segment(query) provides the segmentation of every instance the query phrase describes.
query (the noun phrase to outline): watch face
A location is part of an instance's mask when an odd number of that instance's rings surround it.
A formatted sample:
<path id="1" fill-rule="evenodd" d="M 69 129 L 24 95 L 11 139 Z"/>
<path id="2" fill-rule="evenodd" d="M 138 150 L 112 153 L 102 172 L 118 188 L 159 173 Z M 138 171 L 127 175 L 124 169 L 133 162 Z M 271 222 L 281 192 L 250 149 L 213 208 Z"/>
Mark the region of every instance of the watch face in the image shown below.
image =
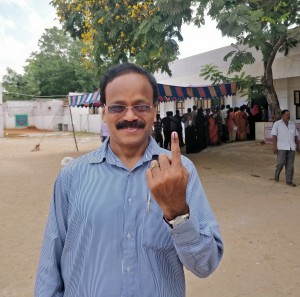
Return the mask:
<path id="1" fill-rule="evenodd" d="M 178 216 L 174 219 L 170 221 L 169 220 L 169 224 L 173 226 L 174 227 L 179 225 L 183 223 L 189 219 L 189 214 L 185 214 L 185 215 Z"/>

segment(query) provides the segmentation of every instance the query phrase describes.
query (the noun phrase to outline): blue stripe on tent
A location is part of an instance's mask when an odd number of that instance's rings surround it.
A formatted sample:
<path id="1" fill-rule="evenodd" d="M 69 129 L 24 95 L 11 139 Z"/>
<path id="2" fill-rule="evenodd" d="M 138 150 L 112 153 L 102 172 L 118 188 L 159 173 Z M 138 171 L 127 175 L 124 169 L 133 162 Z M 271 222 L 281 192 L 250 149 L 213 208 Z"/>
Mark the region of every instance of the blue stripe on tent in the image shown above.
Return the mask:
<path id="1" fill-rule="evenodd" d="M 178 99 L 178 93 L 177 95 L 176 87 L 174 86 L 170 86 L 170 87 L 172 94 L 172 101 L 174 97 L 177 97 Z"/>
<path id="2" fill-rule="evenodd" d="M 217 84 L 215 87 L 214 85 L 215 92 L 216 90 L 217 97 L 222 97 L 222 94 L 219 86 Z"/>
<path id="3" fill-rule="evenodd" d="M 166 96 L 164 88 L 164 85 L 160 84 L 158 84 L 158 91 L 160 96 L 165 97 Z"/>
<path id="4" fill-rule="evenodd" d="M 231 84 L 229 83 L 227 84 L 225 84 L 226 90 L 227 90 L 227 94 L 232 95 L 231 86 Z"/>
<path id="5" fill-rule="evenodd" d="M 184 96 L 184 98 L 186 98 L 190 97 L 190 95 L 189 97 L 187 93 L 187 89 L 188 88 L 184 87 L 182 88 L 182 92 Z"/>
<path id="6" fill-rule="evenodd" d="M 203 87 L 203 89 L 206 95 L 206 98 L 212 98 L 212 96 L 211 95 L 208 87 Z"/>

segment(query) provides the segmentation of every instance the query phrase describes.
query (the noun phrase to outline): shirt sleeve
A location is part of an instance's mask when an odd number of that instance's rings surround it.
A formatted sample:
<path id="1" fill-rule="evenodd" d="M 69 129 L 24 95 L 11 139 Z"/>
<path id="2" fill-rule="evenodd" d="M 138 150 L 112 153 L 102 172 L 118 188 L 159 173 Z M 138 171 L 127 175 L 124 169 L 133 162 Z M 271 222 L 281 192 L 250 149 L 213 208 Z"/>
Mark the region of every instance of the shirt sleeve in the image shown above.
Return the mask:
<path id="1" fill-rule="evenodd" d="M 48 219 L 45 231 L 37 273 L 35 287 L 35 297 L 59 297 L 64 295 L 64 286 L 61 274 L 61 270 L 60 261 L 65 240 L 67 228 L 67 216 L 68 208 L 67 189 L 69 189 L 68 181 L 64 174 L 60 174 L 55 183 Z"/>
<path id="2" fill-rule="evenodd" d="M 277 122 L 275 122 L 272 127 L 271 134 L 271 135 L 276 136 L 278 135 L 278 126 Z"/>
<path id="3" fill-rule="evenodd" d="M 184 223 L 171 230 L 171 234 L 178 256 L 185 267 L 199 277 L 207 277 L 216 269 L 223 255 L 223 244 L 217 221 L 212 211 L 201 183 L 196 169 L 193 164 L 190 164 L 188 170 L 190 175 L 187 190 L 187 200 L 190 210 L 190 218 Z"/>

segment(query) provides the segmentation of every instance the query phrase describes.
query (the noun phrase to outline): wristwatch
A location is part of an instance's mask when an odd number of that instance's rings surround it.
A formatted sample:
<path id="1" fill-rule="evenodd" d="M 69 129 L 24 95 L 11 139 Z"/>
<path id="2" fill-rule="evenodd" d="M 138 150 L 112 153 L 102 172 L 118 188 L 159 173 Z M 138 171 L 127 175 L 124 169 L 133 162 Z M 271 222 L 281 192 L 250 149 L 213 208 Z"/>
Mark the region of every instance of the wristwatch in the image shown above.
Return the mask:
<path id="1" fill-rule="evenodd" d="M 167 219 L 166 222 L 173 228 L 182 224 L 188 220 L 189 218 L 189 214 L 183 214 L 185 215 L 180 215 L 169 221 Z"/>

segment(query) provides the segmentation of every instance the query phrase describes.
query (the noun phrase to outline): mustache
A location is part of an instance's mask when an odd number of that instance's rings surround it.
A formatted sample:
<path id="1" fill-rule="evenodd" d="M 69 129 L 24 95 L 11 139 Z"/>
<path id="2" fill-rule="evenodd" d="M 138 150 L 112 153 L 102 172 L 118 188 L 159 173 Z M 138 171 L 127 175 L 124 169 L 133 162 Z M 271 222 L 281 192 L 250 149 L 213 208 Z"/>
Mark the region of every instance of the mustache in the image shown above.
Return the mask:
<path id="1" fill-rule="evenodd" d="M 145 123 L 141 121 L 136 120 L 134 121 L 121 121 L 117 123 L 116 122 L 116 127 L 119 131 L 119 129 L 130 128 L 145 128 Z"/>

